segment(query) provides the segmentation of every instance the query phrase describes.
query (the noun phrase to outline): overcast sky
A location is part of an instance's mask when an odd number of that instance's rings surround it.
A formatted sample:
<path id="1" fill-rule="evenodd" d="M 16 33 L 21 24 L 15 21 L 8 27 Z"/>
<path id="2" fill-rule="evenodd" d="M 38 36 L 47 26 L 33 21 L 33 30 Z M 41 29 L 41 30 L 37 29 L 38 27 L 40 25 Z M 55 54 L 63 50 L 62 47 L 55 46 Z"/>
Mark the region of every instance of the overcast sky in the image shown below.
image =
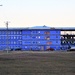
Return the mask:
<path id="1" fill-rule="evenodd" d="M 41 26 L 46 25 L 52 27 L 75 27 L 75 0 L 0 0 L 0 4 L 3 4 L 3 6 L 0 6 L 0 27 L 5 27 L 5 23 L 3 22 L 9 21 L 10 23 L 9 22 L 9 27 L 28 27 L 37 26 Z"/>

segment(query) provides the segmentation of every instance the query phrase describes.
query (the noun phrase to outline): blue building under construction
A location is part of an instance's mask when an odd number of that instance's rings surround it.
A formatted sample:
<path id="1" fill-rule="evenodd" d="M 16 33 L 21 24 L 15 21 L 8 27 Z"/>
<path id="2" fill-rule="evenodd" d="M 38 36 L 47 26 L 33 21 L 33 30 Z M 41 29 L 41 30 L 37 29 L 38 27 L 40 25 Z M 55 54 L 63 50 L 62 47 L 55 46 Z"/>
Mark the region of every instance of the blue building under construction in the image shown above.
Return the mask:
<path id="1" fill-rule="evenodd" d="M 5 49 L 14 50 L 21 50 L 28 51 L 30 50 L 35 51 L 39 50 L 38 51 L 55 50 L 66 50 L 71 46 L 75 46 L 75 28 L 53 28 L 52 26 L 52 28 L 45 26 L 34 26 L 36 27 L 21 28 L 9 28 L 8 30 L 4 28 L 1 28 L 0 31 L 0 50 L 7 50 Z"/>

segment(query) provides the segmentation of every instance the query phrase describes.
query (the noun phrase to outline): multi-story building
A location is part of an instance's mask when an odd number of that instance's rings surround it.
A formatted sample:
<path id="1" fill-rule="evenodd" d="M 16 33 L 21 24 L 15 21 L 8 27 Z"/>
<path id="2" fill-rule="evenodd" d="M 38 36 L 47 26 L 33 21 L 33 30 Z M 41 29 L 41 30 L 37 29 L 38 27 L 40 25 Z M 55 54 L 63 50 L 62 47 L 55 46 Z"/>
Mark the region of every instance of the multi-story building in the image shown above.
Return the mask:
<path id="1" fill-rule="evenodd" d="M 60 40 L 60 30 L 56 29 L 51 29 L 47 27 L 48 28 L 44 27 L 41 27 L 43 28 L 33 28 L 22 30 L 22 49 L 25 50 L 48 50 L 46 49 L 52 48 L 56 50 L 59 50 L 60 48 L 61 43 Z"/>
<path id="2" fill-rule="evenodd" d="M 21 48 L 22 42 L 22 34 L 21 30 L 17 29 L 9 29 L 8 31 L 5 29 L 0 29 L 0 50 L 4 50 L 8 48 L 9 49 L 13 49 L 14 50 L 18 48 Z"/>
<path id="3" fill-rule="evenodd" d="M 8 30 L 6 29 L 0 29 L 0 50 L 7 50 L 5 49 L 14 50 L 36 50 L 34 51 L 39 50 L 43 50 L 45 51 L 51 49 L 55 50 L 68 49 L 69 46 L 74 46 L 75 44 L 75 29 L 67 29 L 63 28 L 65 29 L 59 28 L 52 28 L 45 26 L 36 26 L 38 27 L 24 28 L 9 28 Z M 70 34 L 67 34 L 68 33 Z"/>
<path id="4" fill-rule="evenodd" d="M 62 29 L 61 30 L 61 48 L 64 49 L 62 50 L 67 49 L 71 47 L 75 47 L 75 28 L 64 28 Z"/>

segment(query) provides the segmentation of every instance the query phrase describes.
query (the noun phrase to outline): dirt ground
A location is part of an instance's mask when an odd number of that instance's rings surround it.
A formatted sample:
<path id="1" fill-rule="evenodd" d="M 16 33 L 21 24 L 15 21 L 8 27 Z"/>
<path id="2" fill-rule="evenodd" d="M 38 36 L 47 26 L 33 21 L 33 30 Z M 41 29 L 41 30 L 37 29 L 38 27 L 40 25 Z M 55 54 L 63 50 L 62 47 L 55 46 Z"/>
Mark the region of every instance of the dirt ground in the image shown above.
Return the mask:
<path id="1" fill-rule="evenodd" d="M 51 51 L 53 52 L 49 51 L 50 52 L 46 51 L 47 52 L 40 51 L 42 52 L 36 51 L 13 51 L 15 52 L 10 52 L 8 53 L 4 52 L 0 52 L 0 75 L 75 75 L 75 51 L 71 52 L 57 52 Z"/>

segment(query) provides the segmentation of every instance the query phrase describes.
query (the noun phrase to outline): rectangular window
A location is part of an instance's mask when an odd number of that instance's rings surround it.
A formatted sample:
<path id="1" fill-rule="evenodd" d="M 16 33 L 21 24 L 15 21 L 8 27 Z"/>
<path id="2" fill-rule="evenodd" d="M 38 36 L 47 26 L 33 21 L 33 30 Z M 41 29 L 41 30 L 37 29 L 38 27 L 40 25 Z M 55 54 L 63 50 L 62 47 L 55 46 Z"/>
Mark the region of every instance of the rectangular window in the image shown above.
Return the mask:
<path id="1" fill-rule="evenodd" d="M 75 37 L 73 37 L 74 38 L 75 40 Z"/>
<path id="2" fill-rule="evenodd" d="M 16 31 L 14 31 L 14 34 L 16 34 Z"/>
<path id="3" fill-rule="evenodd" d="M 10 34 L 10 31 L 7 31 L 8 34 Z"/>
<path id="4" fill-rule="evenodd" d="M 40 41 L 36 42 L 39 44 L 40 44 Z"/>
<path id="5" fill-rule="evenodd" d="M 48 45 L 52 44 L 52 42 L 47 42 Z"/>
<path id="6" fill-rule="evenodd" d="M 11 41 L 11 44 L 13 44 L 13 41 Z"/>
<path id="7" fill-rule="evenodd" d="M 58 33 L 58 31 L 55 32 Z"/>
<path id="8" fill-rule="evenodd" d="M 21 40 L 21 35 L 20 38 Z"/>
<path id="9" fill-rule="evenodd" d="M 58 41 L 55 42 L 58 43 Z"/>
<path id="10" fill-rule="evenodd" d="M 15 37 L 18 39 L 19 37 L 20 36 Z"/>
<path id="11" fill-rule="evenodd" d="M 11 33 L 12 35 L 14 31 L 11 31 Z"/>
<path id="12" fill-rule="evenodd" d="M 17 34 L 19 34 L 19 31 L 17 31 Z"/>
<path id="13" fill-rule="evenodd" d="M 8 36 L 8 39 L 10 39 L 10 36 Z"/>
<path id="14" fill-rule="evenodd" d="M 5 34 L 5 31 L 2 31 L 2 34 Z"/>
<path id="15" fill-rule="evenodd" d="M 1 39 L 3 39 L 3 36 L 1 36 Z"/>
<path id="16" fill-rule="evenodd" d="M 36 37 L 37 36 L 33 36 L 31 37 L 35 39 Z"/>
<path id="17" fill-rule="evenodd" d="M 58 35 L 55 37 L 58 38 Z"/>
<path id="18" fill-rule="evenodd" d="M 45 34 L 50 34 L 50 32 L 49 31 L 45 31 Z"/>
<path id="19" fill-rule="evenodd" d="M 50 40 L 50 36 L 46 36 L 45 38 L 46 40 Z"/>
<path id="20" fill-rule="evenodd" d="M 0 33 L 1 35 L 1 30 Z"/>
<path id="21" fill-rule="evenodd" d="M 21 40 L 20 42 L 19 40 L 19 44 L 22 44 Z"/>
<path id="22" fill-rule="evenodd" d="M 16 39 L 16 36 L 14 36 L 14 39 Z"/>
<path id="23" fill-rule="evenodd" d="M 40 36 L 36 36 L 37 39 L 40 39 Z"/>
<path id="24" fill-rule="evenodd" d="M 20 33 L 21 35 L 21 30 Z"/>
<path id="25" fill-rule="evenodd" d="M 40 33 L 40 31 L 37 32 Z"/>
<path id="26" fill-rule="evenodd" d="M 15 44 L 16 44 L 15 40 L 14 43 Z"/>
<path id="27" fill-rule="evenodd" d="M 11 39 L 13 39 L 13 36 L 11 36 Z"/>

